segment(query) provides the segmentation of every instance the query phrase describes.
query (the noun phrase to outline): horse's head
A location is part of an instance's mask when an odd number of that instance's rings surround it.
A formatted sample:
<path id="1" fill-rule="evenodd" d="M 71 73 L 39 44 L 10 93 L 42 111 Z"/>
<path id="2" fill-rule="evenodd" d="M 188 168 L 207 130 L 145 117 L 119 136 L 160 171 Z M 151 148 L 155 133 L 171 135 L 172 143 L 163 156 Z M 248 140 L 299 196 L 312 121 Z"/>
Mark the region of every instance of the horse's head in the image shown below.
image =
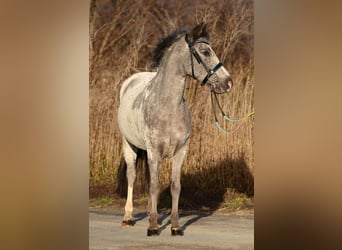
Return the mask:
<path id="1" fill-rule="evenodd" d="M 212 90 L 218 93 L 224 93 L 230 91 L 233 84 L 232 78 L 228 72 L 222 64 L 217 57 L 215 53 L 209 44 L 209 36 L 206 29 L 207 25 L 202 23 L 194 28 L 190 35 L 188 32 L 185 36 L 185 40 L 189 47 L 189 51 L 190 63 L 186 63 L 186 70 L 187 74 L 200 81 L 202 85 L 208 84 Z"/>

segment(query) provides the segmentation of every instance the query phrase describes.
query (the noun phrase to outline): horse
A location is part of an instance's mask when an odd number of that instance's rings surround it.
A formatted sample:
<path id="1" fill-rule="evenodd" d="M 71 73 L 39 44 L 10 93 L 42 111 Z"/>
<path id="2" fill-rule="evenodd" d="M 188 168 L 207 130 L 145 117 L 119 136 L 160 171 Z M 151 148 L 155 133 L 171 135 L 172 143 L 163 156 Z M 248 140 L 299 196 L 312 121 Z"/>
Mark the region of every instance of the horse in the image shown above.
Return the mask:
<path id="1" fill-rule="evenodd" d="M 118 123 L 123 143 L 122 148 L 124 161 L 126 165 L 126 174 L 128 186 L 124 217 L 122 222 L 122 226 L 132 226 L 136 223 L 132 220 L 133 204 L 133 186 L 136 176 L 136 165 L 141 151 L 146 152 L 147 156 L 147 163 L 150 175 L 149 184 L 149 200 L 148 204 L 149 226 L 147 230 L 147 236 L 159 235 L 157 206 L 159 191 L 159 167 L 162 160 L 167 157 L 172 159 L 172 181 L 170 186 L 172 198 L 171 221 L 171 235 L 184 235 L 183 231 L 179 224 L 178 204 L 181 188 L 181 170 L 187 151 L 191 129 L 191 115 L 184 98 L 185 80 L 187 76 L 192 77 L 216 93 L 226 93 L 231 89 L 233 82 L 231 76 L 218 58 L 209 44 L 209 37 L 206 24 L 202 23 L 193 28 L 190 32 L 183 29 L 177 29 L 159 42 L 153 53 L 152 66 L 157 68 L 157 72 L 140 72 L 132 75 L 124 81 L 120 90 L 120 102 L 118 110 Z"/>

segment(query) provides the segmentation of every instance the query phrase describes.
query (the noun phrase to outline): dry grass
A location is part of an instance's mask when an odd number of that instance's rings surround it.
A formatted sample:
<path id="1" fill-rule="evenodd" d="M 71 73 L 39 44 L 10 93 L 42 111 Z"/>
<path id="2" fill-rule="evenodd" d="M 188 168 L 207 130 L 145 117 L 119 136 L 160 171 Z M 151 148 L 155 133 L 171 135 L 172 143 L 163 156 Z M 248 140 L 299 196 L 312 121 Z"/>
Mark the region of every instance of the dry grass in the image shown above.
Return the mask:
<path id="1" fill-rule="evenodd" d="M 153 48 L 161 38 L 177 27 L 191 27 L 202 21 L 207 22 L 211 37 L 211 45 L 234 79 L 234 89 L 227 95 L 219 96 L 223 108 L 231 117 L 240 118 L 253 110 L 254 74 L 253 41 L 253 1 L 223 0 L 185 1 L 170 1 L 136 0 L 114 1 L 103 0 L 92 2 L 90 13 L 90 128 L 89 144 L 90 148 L 90 194 L 93 198 L 98 195 L 112 194 L 116 187 L 116 176 L 121 156 L 121 138 L 118 128 L 116 114 L 117 114 L 119 89 L 124 79 L 136 72 L 149 70 Z M 197 82 L 189 78 L 186 86 L 185 97 L 192 113 L 193 127 L 189 149 L 182 173 L 182 195 L 195 194 L 192 198 L 201 199 L 208 197 L 220 196 L 215 200 L 219 201 L 228 188 L 252 196 L 254 195 L 253 118 L 249 119 L 236 134 L 223 135 L 215 126 L 210 104 L 209 89 L 200 87 Z M 170 165 L 167 160 L 161 168 L 160 179 L 163 186 L 167 187 L 170 181 Z M 235 127 L 222 121 L 227 129 Z"/>

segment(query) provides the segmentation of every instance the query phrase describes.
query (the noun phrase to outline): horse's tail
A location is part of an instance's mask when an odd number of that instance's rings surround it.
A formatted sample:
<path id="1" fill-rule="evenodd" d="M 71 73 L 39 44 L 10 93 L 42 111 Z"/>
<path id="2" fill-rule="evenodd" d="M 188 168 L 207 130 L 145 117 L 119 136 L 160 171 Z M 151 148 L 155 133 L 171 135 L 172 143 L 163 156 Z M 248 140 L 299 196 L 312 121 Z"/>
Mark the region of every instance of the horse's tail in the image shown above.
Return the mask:
<path id="1" fill-rule="evenodd" d="M 127 165 L 125 160 L 123 156 L 122 155 L 120 162 L 120 163 L 117 174 L 117 190 L 116 190 L 120 197 L 122 198 L 127 196 L 127 192 L 128 184 L 126 175 L 127 169 Z"/>
<path id="2" fill-rule="evenodd" d="M 136 169 L 136 174 L 135 189 L 134 187 L 135 192 L 140 193 L 148 193 L 150 184 L 150 174 L 147 159 L 147 151 L 139 149 L 137 150 Z M 127 170 L 127 166 L 126 162 L 123 156 L 120 161 L 120 163 L 117 176 L 117 192 L 120 196 L 122 198 L 126 197 L 127 195 L 128 184 L 126 174 Z"/>
<path id="3" fill-rule="evenodd" d="M 139 149 L 137 153 L 136 168 L 137 174 L 136 181 L 138 185 L 137 184 L 138 188 L 140 185 L 140 191 L 139 189 L 137 190 L 141 192 L 139 193 L 149 193 L 150 181 L 150 173 L 148 163 L 147 155 L 147 151 L 145 150 L 141 150 Z"/>

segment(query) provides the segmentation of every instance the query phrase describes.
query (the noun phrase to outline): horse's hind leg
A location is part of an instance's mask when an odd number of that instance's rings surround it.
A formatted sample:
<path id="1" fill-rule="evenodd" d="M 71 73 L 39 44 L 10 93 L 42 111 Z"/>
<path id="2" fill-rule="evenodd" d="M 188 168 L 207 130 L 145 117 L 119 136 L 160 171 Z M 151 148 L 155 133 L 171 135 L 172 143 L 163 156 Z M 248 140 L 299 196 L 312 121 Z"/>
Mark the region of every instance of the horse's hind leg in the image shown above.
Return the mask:
<path id="1" fill-rule="evenodd" d="M 123 218 L 122 225 L 123 226 L 132 226 L 136 223 L 132 220 L 133 204 L 133 186 L 136 176 L 136 171 L 135 166 L 137 155 L 136 153 L 131 147 L 125 139 L 123 139 L 123 153 L 127 166 L 127 170 L 126 174 L 128 183 L 128 187 L 127 198 L 125 208 L 125 214 Z"/>
<path id="2" fill-rule="evenodd" d="M 172 177 L 171 190 L 172 200 L 171 221 L 171 234 L 174 236 L 179 235 L 183 235 L 183 231 L 180 227 L 179 224 L 179 220 L 178 205 L 181 188 L 180 177 L 181 179 L 181 170 L 186 153 L 187 149 L 187 144 L 185 144 L 174 156 L 172 159 Z"/>

